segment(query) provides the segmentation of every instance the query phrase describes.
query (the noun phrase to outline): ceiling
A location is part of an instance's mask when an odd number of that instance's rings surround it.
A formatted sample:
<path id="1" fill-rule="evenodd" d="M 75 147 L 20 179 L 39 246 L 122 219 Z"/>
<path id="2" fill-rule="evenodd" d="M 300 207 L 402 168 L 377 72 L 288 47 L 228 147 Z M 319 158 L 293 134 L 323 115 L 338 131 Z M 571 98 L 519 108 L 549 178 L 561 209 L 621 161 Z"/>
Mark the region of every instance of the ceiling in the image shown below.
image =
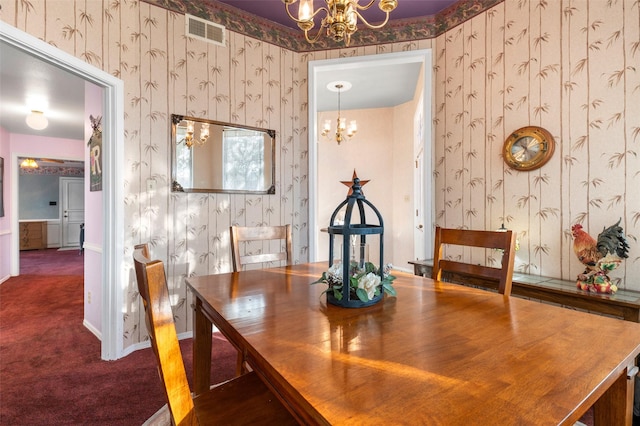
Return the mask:
<path id="1" fill-rule="evenodd" d="M 26 53 L 1 40 L 0 45 L 0 125 L 10 133 L 21 134 L 40 135 L 49 137 L 84 140 L 84 102 L 85 84 L 84 80 Z M 34 130 L 27 126 L 25 119 L 32 109 L 42 109 L 50 123 L 45 130 Z"/>
<path id="2" fill-rule="evenodd" d="M 255 15 L 298 30 L 297 24 L 288 17 L 282 0 L 217 0 Z M 390 20 L 404 19 L 434 15 L 457 2 L 459 0 L 398 0 L 398 6 L 390 15 Z M 378 7 L 378 1 L 370 9 L 361 12 L 364 17 L 372 23 L 384 21 L 384 14 Z M 316 10 L 322 5 L 326 5 L 325 1 L 321 0 L 314 0 L 314 9 Z M 295 15 L 298 9 L 298 2 L 290 7 L 291 13 Z M 360 0 L 359 4 L 365 4 L 365 0 Z"/>
<path id="3" fill-rule="evenodd" d="M 11 133 L 41 135 L 49 137 L 83 140 L 85 128 L 84 103 L 85 83 L 83 79 L 21 51 L 4 42 L 0 42 L 0 125 Z M 352 90 L 341 93 L 341 106 L 343 110 L 390 107 L 406 102 L 413 97 L 420 69 L 418 64 L 373 66 L 366 69 L 358 68 L 322 73 L 316 76 L 317 86 L 317 111 L 337 110 L 337 94 L 327 89 L 327 84 L 336 80 L 349 81 L 352 85 Z M 221 0 L 222 2 L 268 20 L 296 28 L 295 24 L 287 17 L 282 0 Z M 434 15 L 460 0 L 399 0 L 398 7 L 391 14 L 391 20 Z M 30 110 L 43 108 L 50 125 L 42 131 L 33 130 L 25 124 L 25 119 Z M 375 4 L 365 16 L 375 22 L 380 20 L 382 15 Z M 30 106 L 31 97 L 44 99 L 45 106 Z M 316 0 L 317 4 L 325 2 Z"/>

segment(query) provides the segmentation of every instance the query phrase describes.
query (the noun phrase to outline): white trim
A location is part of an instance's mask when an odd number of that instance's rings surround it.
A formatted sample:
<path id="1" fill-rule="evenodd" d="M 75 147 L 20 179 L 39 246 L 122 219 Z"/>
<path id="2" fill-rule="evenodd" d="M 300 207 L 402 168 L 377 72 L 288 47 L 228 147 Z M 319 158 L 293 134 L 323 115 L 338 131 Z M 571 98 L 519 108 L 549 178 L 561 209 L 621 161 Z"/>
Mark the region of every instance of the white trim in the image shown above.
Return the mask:
<path id="1" fill-rule="evenodd" d="M 139 350 L 144 349 L 150 348 L 151 344 L 150 340 L 146 340 L 141 342 L 133 344 L 129 346 L 125 349 L 123 356 L 126 356 Z M 178 340 L 188 339 L 193 337 L 192 331 L 182 333 L 178 334 Z"/>
<path id="2" fill-rule="evenodd" d="M 102 337 L 100 331 L 98 330 L 91 324 L 85 319 L 83 322 L 84 327 L 86 328 L 93 334 L 99 339 L 97 340 L 102 340 Z"/>
<path id="3" fill-rule="evenodd" d="M 104 210 L 103 231 L 104 251 L 102 257 L 102 325 L 103 323 L 101 357 L 105 360 L 117 359 L 123 355 L 123 318 L 121 313 L 124 298 L 123 289 L 126 279 L 123 266 L 124 226 L 123 175 L 119 165 L 123 164 L 124 130 L 124 82 L 117 78 L 18 29 L 0 21 L 0 40 L 9 44 L 39 59 L 54 65 L 104 89 L 103 118 L 103 204 Z M 11 253 L 18 253 L 18 236 L 17 219 L 11 224 L 13 235 L 11 241 Z M 12 217 L 17 217 L 17 203 L 12 200 Z M 12 178 L 12 191 L 16 190 L 17 182 Z M 14 258 L 11 267 L 18 266 L 18 260 Z"/>
<path id="4" fill-rule="evenodd" d="M 424 159 L 425 169 L 424 219 L 425 225 L 425 253 L 433 253 L 433 237 L 434 197 L 432 173 L 433 169 L 433 153 L 434 147 L 432 129 L 432 90 L 433 86 L 432 49 L 422 49 L 420 50 L 322 60 L 308 62 L 308 86 L 309 114 L 308 118 L 309 174 L 309 261 L 313 262 L 318 260 L 317 253 L 318 236 L 320 227 L 317 222 L 318 174 L 317 160 L 318 154 L 316 138 L 318 134 L 316 91 L 316 76 L 322 72 L 333 71 L 337 73 L 345 69 L 356 69 L 363 68 L 373 65 L 391 65 L 417 62 L 422 63 L 424 76 L 423 82 L 424 128 L 425 146 L 432 149 L 425 149 Z"/>
<path id="5" fill-rule="evenodd" d="M 102 246 L 86 242 L 83 245 L 84 250 L 87 251 L 98 253 L 103 253 L 103 249 Z"/>

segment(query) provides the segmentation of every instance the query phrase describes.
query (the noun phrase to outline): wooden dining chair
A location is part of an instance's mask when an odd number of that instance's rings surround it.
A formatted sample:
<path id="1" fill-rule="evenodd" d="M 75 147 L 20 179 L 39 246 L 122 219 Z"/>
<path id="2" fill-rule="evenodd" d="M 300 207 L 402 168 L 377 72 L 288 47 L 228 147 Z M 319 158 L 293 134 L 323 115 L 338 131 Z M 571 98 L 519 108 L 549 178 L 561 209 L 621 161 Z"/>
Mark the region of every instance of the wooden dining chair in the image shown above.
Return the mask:
<path id="1" fill-rule="evenodd" d="M 436 227 L 435 232 L 434 257 L 433 263 L 432 278 L 437 281 L 441 280 L 443 271 L 457 273 L 496 280 L 498 281 L 498 292 L 505 295 L 509 296 L 511 292 L 515 255 L 515 234 L 509 230 L 505 232 L 499 231 L 469 230 L 452 229 Z M 461 262 L 449 259 L 443 258 L 443 245 L 452 245 L 496 249 L 496 253 L 501 254 L 501 268 Z"/>
<path id="2" fill-rule="evenodd" d="M 233 272 L 237 272 L 242 271 L 244 265 L 278 261 L 285 261 L 287 266 L 292 264 L 292 239 L 291 224 L 279 226 L 245 227 L 235 225 L 230 227 L 230 243 L 232 259 Z M 242 242 L 258 241 L 267 242 L 284 240 L 284 251 L 282 251 L 282 244 L 280 244 L 280 249 L 276 251 L 267 253 L 261 252 L 253 254 L 252 253 L 241 255 L 240 248 Z M 243 354 L 238 351 L 236 374 L 242 374 L 247 371 Z"/>
<path id="3" fill-rule="evenodd" d="M 291 225 L 287 224 L 288 225 L 276 226 L 252 227 L 230 226 L 230 237 L 233 271 L 236 272 L 241 271 L 244 265 L 278 261 L 285 261 L 288 266 L 292 263 L 292 238 Z M 242 242 L 251 241 L 269 241 L 271 240 L 280 240 L 284 241 L 284 252 L 281 244 L 279 250 L 267 253 L 261 252 L 241 255 L 240 250 L 240 246 Z"/>
<path id="4" fill-rule="evenodd" d="M 150 260 L 148 256 L 148 247 L 139 244 L 134 250 L 133 256 L 139 292 L 142 298 L 146 316 L 147 329 L 158 365 L 159 374 L 163 383 L 173 425 L 255 424 L 292 425 L 297 423 L 285 407 L 254 372 L 245 374 L 211 388 L 209 392 L 192 397 L 177 336 L 165 275 L 163 262 L 158 260 Z"/>

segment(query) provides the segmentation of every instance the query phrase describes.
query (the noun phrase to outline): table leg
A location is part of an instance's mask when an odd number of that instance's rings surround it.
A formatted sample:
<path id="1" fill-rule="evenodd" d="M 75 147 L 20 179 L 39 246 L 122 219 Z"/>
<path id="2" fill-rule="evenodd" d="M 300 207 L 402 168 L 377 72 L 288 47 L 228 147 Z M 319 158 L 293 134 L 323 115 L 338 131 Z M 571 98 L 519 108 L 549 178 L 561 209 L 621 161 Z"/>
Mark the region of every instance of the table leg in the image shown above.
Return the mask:
<path id="1" fill-rule="evenodd" d="M 627 367 L 620 376 L 605 393 L 594 405 L 594 425 L 622 425 L 631 426 L 633 418 L 633 404 L 636 367 L 633 365 Z"/>
<path id="2" fill-rule="evenodd" d="M 210 386 L 211 362 L 212 338 L 212 325 L 202 311 L 202 303 L 200 299 L 196 298 L 194 307 L 193 332 L 193 371 L 194 391 L 196 395 L 207 392 Z"/>

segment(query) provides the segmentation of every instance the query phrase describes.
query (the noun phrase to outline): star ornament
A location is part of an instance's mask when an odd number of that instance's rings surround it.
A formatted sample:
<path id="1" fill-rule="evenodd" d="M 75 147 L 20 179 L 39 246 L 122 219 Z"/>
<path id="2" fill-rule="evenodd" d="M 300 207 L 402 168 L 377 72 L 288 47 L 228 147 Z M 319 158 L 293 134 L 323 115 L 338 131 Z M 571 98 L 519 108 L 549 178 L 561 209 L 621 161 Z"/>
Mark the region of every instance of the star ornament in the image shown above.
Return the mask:
<path id="1" fill-rule="evenodd" d="M 352 180 L 348 181 L 341 181 L 341 183 L 349 187 L 349 191 L 348 192 L 347 197 L 353 194 L 353 180 L 357 178 L 358 178 L 356 170 L 354 169 L 353 173 Z M 371 180 L 360 180 L 360 186 L 362 187 Z M 362 194 L 364 195 L 364 193 L 362 190 Z"/>

